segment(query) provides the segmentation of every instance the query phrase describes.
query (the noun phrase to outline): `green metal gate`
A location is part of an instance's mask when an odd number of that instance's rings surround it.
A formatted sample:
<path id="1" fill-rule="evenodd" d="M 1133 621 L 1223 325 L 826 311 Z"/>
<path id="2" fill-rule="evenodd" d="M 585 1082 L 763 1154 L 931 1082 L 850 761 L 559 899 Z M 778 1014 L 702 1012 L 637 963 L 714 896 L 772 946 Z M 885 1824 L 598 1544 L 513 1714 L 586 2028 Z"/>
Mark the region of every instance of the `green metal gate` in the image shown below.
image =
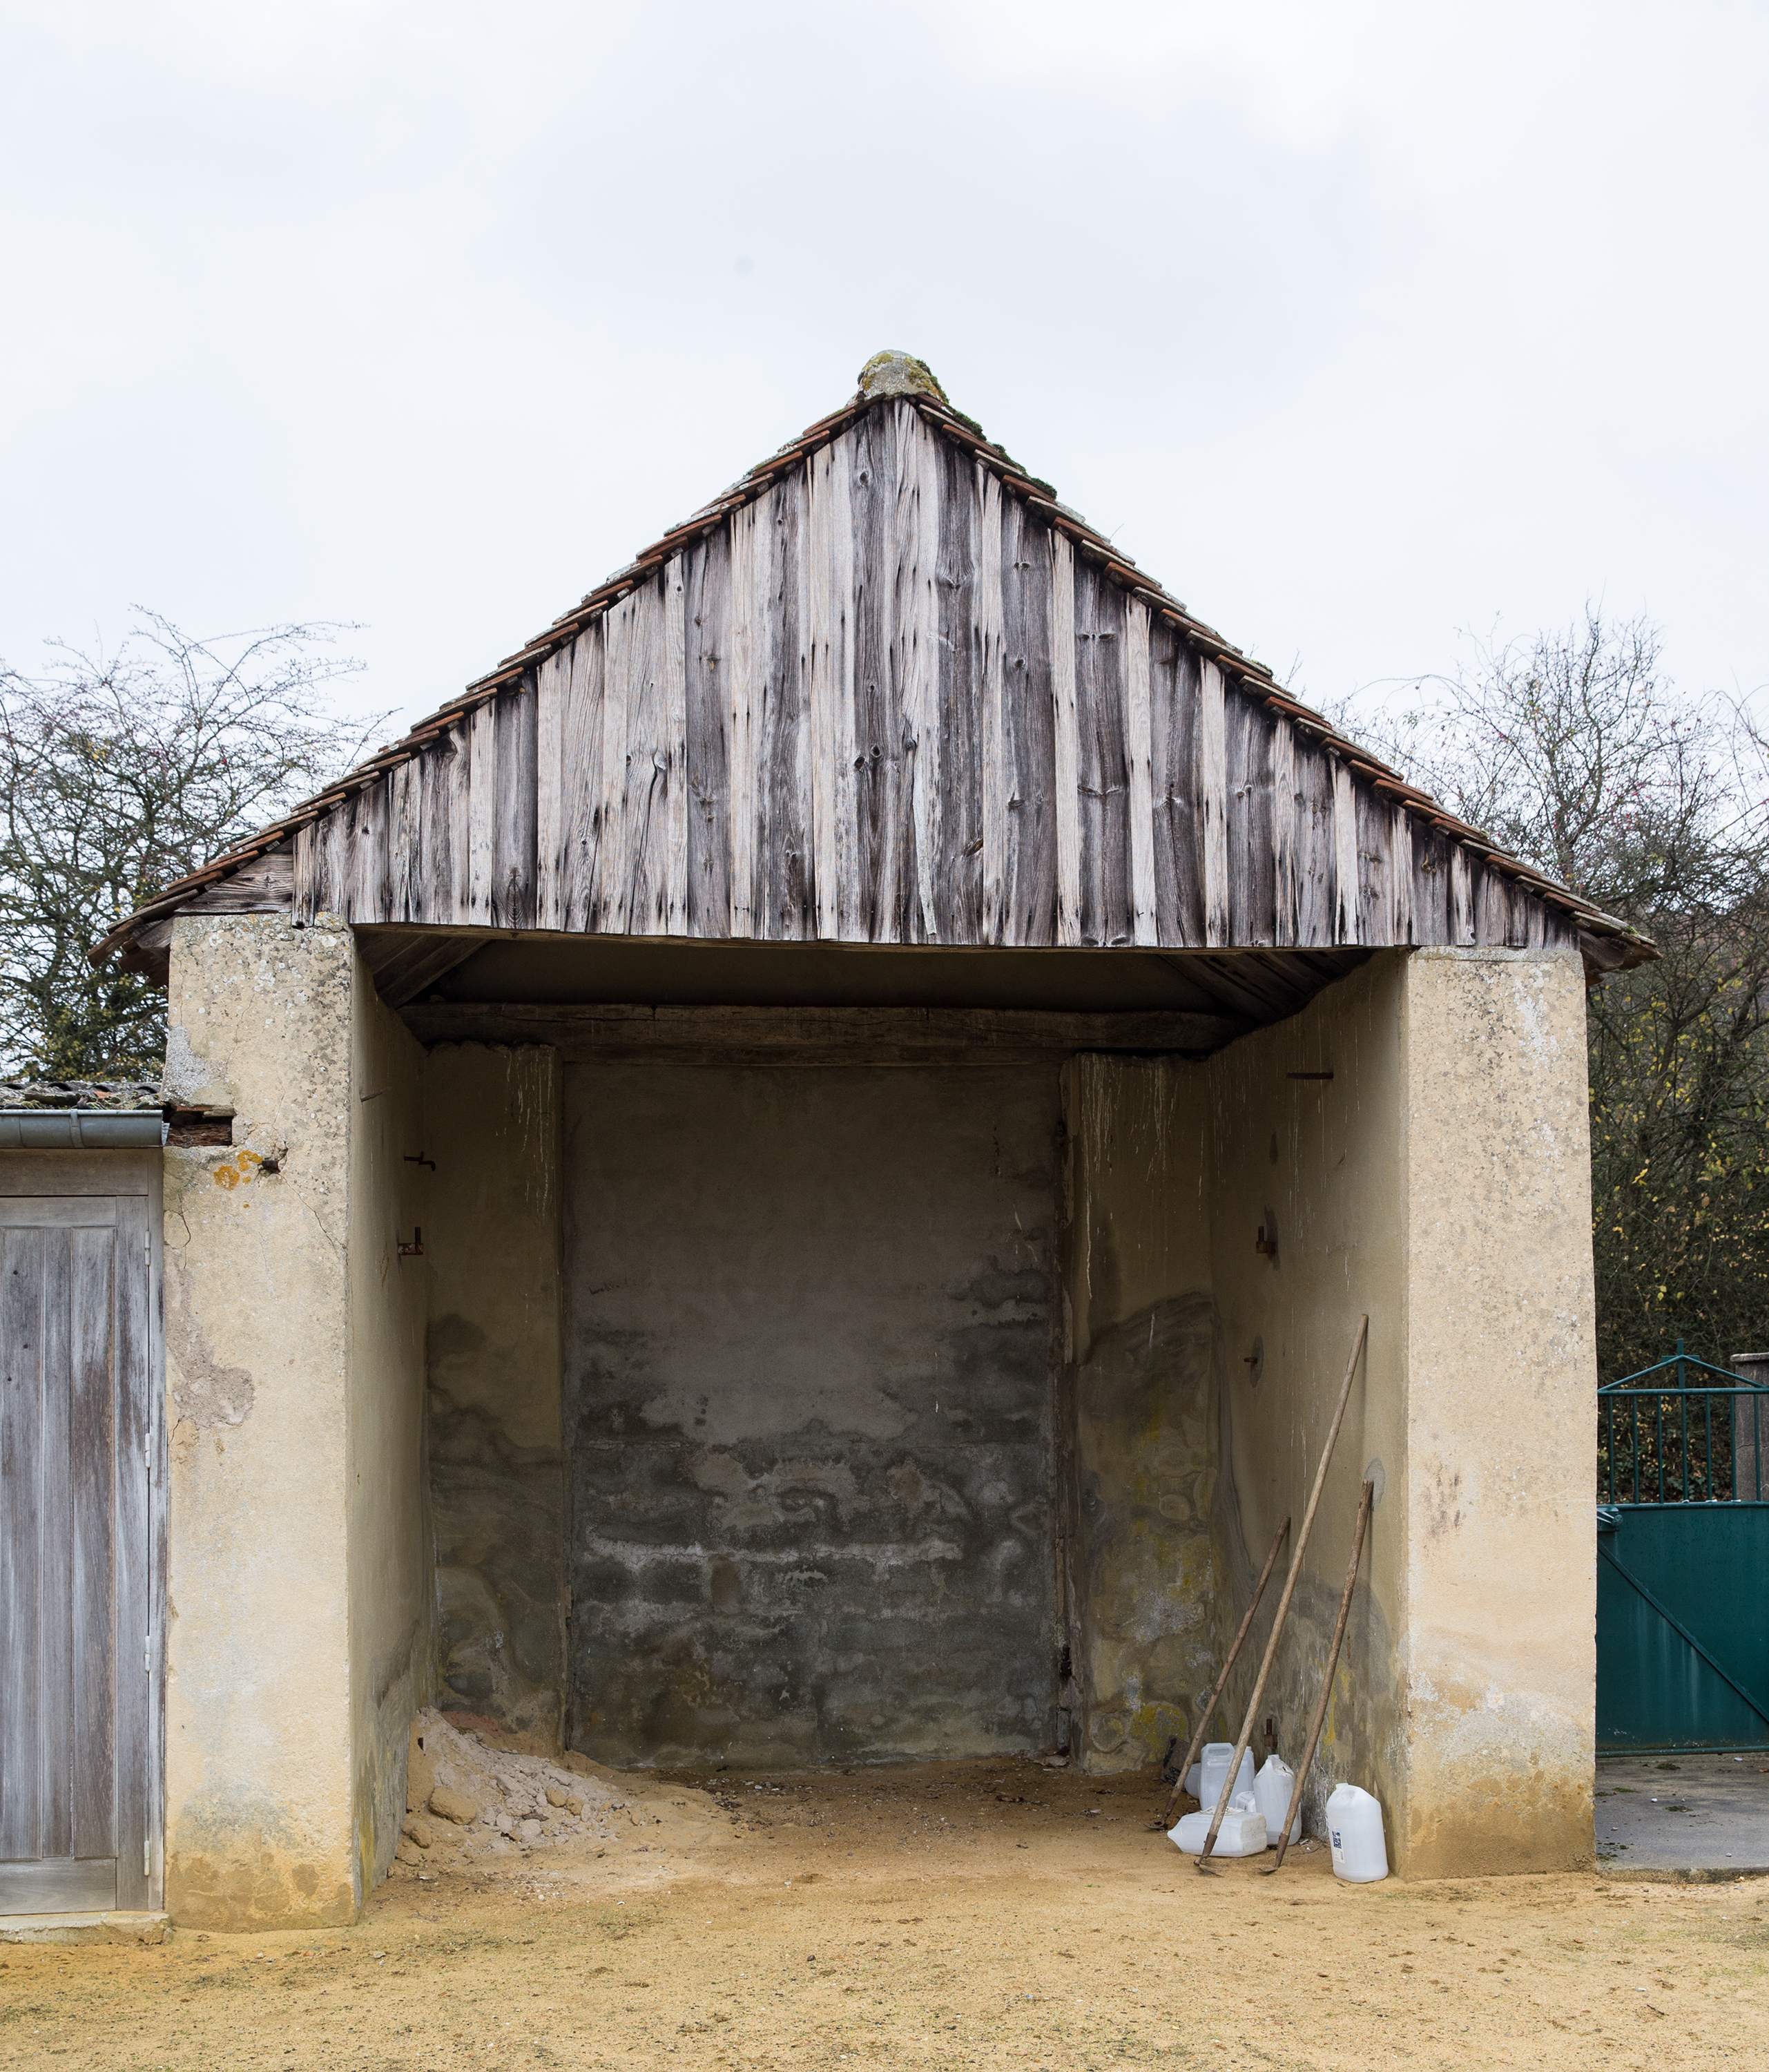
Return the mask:
<path id="1" fill-rule="evenodd" d="M 1597 1631 L 1597 1746 L 1600 1752 L 1769 1748 L 1769 1388 L 1687 1355 L 1681 1342 L 1670 1359 L 1599 1390 Z"/>

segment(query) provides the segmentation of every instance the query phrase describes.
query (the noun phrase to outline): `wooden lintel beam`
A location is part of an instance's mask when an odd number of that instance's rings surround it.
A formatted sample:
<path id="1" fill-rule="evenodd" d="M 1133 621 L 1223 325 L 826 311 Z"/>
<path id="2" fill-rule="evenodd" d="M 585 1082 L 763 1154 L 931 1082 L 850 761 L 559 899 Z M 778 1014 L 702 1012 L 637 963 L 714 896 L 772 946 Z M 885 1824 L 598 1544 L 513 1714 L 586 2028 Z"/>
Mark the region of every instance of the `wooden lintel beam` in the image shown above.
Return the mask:
<path id="1" fill-rule="evenodd" d="M 1237 1017 L 1159 1011 L 1086 1013 L 1033 1010 L 859 1007 L 569 1005 L 454 1002 L 408 1005 L 402 1017 L 419 1041 L 544 1044 L 574 1059 L 688 1059 L 770 1063 L 827 1062 L 946 1063 L 1012 1062 L 1094 1051 L 1208 1056 L 1252 1026 Z"/>

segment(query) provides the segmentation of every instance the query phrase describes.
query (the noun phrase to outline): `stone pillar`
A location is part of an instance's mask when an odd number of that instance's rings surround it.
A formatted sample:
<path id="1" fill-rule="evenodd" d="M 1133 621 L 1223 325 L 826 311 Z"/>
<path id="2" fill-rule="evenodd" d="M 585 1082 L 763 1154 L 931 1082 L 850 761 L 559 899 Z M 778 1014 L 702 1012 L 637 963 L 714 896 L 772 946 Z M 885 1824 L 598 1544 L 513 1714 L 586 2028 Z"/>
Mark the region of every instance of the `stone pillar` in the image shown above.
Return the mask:
<path id="1" fill-rule="evenodd" d="M 1733 1496 L 1735 1500 L 1751 1502 L 1769 1501 L 1769 1395 L 1762 1398 L 1736 1397 L 1733 1400 Z M 1728 1364 L 1743 1379 L 1769 1390 L 1769 1352 L 1733 1354 Z"/>
<path id="2" fill-rule="evenodd" d="M 415 1418 L 400 1418 L 390 1387 L 417 1386 L 424 1289 L 401 1289 L 391 1187 L 414 1127 L 417 1048 L 376 1000 L 347 930 L 335 923 L 297 929 L 280 915 L 180 917 L 173 931 L 166 1088 L 171 1097 L 235 1109 L 232 1146 L 167 1150 L 164 1202 L 166 1372 L 170 1464 L 166 1733 L 166 1905 L 178 1923 L 236 1929 L 349 1922 L 392 1847 L 384 1808 L 402 1806 L 404 1724 L 379 1723 L 371 1680 L 421 1673 L 383 1630 L 414 1620 L 412 1548 L 392 1556 L 369 1520 L 414 1517 L 417 1506 L 385 1457 L 410 1441 L 412 1490 L 418 1486 Z M 371 1063 L 381 1083 L 357 1086 L 353 1066 Z M 352 1520 L 362 1537 L 352 1606 Z M 391 1758 L 372 1745 L 398 1735 Z"/>
<path id="3" fill-rule="evenodd" d="M 1406 1483 L 1402 1692 L 1393 1729 L 1403 1739 L 1402 1799 L 1391 1845 L 1398 1868 L 1412 1877 L 1578 1868 L 1593 1860 L 1595 1369 L 1584 989 L 1576 953 L 1472 948 L 1421 950 L 1406 960 L 1404 1013 Z"/>
<path id="4" fill-rule="evenodd" d="M 1348 1556 L 1361 1480 L 1376 1485 L 1376 1507 L 1305 1809 L 1313 1832 L 1334 1782 L 1357 1782 L 1382 1801 L 1393 1867 L 1408 1877 L 1552 1869 L 1589 1862 L 1593 1852 L 1595 1378 L 1582 971 L 1574 953 L 1476 949 L 1381 952 L 1289 1020 L 1247 1036 L 1210 1060 L 1212 1276 L 1222 1375 L 1225 1623 L 1245 1609 L 1253 1576 L 1284 1515 L 1299 1527 L 1361 1314 L 1370 1325 L 1295 1601 L 1262 1706 L 1292 1763 L 1315 1702 Z M 1267 1601 L 1228 1696 L 1224 1732 L 1238 1724 L 1271 1618 Z"/>

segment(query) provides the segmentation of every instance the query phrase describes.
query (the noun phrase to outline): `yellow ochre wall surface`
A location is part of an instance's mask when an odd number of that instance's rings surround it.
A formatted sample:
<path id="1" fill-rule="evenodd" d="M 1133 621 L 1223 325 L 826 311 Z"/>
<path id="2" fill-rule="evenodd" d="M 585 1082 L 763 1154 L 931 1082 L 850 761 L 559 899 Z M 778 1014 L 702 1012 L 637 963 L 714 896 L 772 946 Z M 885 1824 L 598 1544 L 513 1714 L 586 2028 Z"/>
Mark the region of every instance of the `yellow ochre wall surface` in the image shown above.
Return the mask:
<path id="1" fill-rule="evenodd" d="M 1300 1519 L 1359 1314 L 1372 1322 L 1295 1605 L 1263 1705 L 1293 1762 L 1315 1695 L 1365 1472 L 1380 1494 L 1308 1805 L 1346 1777 L 1382 1799 L 1394 1868 L 1408 1877 L 1560 1867 L 1590 1861 L 1595 1553 L 1590 1530 L 1595 1382 L 1581 972 L 1571 954 L 1476 950 L 1381 953 L 1291 1018 L 1206 1061 L 1080 1056 L 1065 1068 L 1056 1431 L 1057 1626 L 1069 1660 L 1058 1718 L 1086 1769 L 1146 1767 L 1188 1734 L 1279 1518 Z M 396 1840 L 409 1713 L 433 1695 L 547 1737 L 557 1732 L 564 1511 L 560 1463 L 560 1073 L 552 1054 L 461 1045 L 425 1055 L 377 997 L 346 929 L 260 915 L 179 917 L 173 940 L 168 1093 L 236 1111 L 231 1148 L 169 1149 L 163 1162 L 170 1534 L 166 1648 L 166 1897 L 174 1921 L 240 1929 L 354 1918 Z M 1233 1736 L 1277 1599 L 1274 1584 L 1211 1736 Z"/>
<path id="2" fill-rule="evenodd" d="M 166 1090 L 173 1098 L 236 1109 L 231 1148 L 170 1148 L 165 1154 L 165 1301 L 169 1454 L 166 1741 L 166 1906 L 178 1923 L 235 1929 L 351 1921 L 394 1841 L 389 1810 L 404 1807 L 402 1687 L 421 1675 L 425 1594 L 419 1449 L 414 1442 L 424 1284 L 391 1248 L 420 1204 L 402 1157 L 417 1126 L 416 1046 L 379 1006 L 342 925 L 295 928 L 281 915 L 179 916 L 172 944 Z"/>
<path id="3" fill-rule="evenodd" d="M 1405 1112 L 1408 1136 L 1406 1341 L 1409 1424 L 1404 1684 L 1407 1760 L 1397 1857 L 1407 1876 L 1587 1867 L 1594 1859 L 1596 1375 L 1583 978 L 1571 952 L 1418 951 L 1406 963 Z"/>
<path id="4" fill-rule="evenodd" d="M 412 1712 L 432 1695 L 433 1597 L 424 1470 L 424 1358 L 431 1255 L 399 1249 L 434 1223 L 425 1152 L 424 1051 L 380 998 L 359 957 L 354 963 L 350 1166 L 347 1519 L 355 1887 L 359 1903 L 391 1864 L 405 1809 L 405 1768 Z"/>
<path id="5" fill-rule="evenodd" d="M 1368 1474 L 1378 1496 L 1306 1808 L 1313 1829 L 1334 1782 L 1358 1782 L 1382 1800 L 1394 1868 L 1410 1877 L 1566 1867 L 1590 1861 L 1595 1558 L 1590 1525 L 1595 1375 L 1582 970 L 1570 953 L 1481 949 L 1382 953 L 1287 1022 L 1247 1036 L 1205 1063 L 1082 1058 L 1069 1072 L 1068 1390 L 1073 1496 L 1065 1559 L 1079 1659 L 1072 1700 L 1080 1758 L 1094 1770 L 1143 1766 L 1188 1734 L 1282 1518 L 1293 1528 L 1209 1737 L 1233 1739 L 1242 1719 L 1361 1314 L 1371 1322 L 1297 1592 L 1254 1729 L 1257 1761 L 1268 1716 L 1287 1758 L 1299 1761 L 1349 1558 L 1361 1483 Z"/>

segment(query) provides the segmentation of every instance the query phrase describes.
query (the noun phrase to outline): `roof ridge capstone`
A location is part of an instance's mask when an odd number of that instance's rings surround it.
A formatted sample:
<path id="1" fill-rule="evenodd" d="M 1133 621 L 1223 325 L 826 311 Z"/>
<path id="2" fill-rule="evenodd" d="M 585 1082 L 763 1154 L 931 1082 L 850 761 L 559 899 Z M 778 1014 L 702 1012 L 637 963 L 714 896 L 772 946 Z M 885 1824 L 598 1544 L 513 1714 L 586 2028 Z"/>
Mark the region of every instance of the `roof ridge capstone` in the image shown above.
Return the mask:
<path id="1" fill-rule="evenodd" d="M 860 397 L 869 401 L 896 396 L 931 396 L 950 409 L 951 406 L 942 385 L 926 363 L 904 352 L 889 349 L 875 353 L 860 369 L 857 384 Z"/>

